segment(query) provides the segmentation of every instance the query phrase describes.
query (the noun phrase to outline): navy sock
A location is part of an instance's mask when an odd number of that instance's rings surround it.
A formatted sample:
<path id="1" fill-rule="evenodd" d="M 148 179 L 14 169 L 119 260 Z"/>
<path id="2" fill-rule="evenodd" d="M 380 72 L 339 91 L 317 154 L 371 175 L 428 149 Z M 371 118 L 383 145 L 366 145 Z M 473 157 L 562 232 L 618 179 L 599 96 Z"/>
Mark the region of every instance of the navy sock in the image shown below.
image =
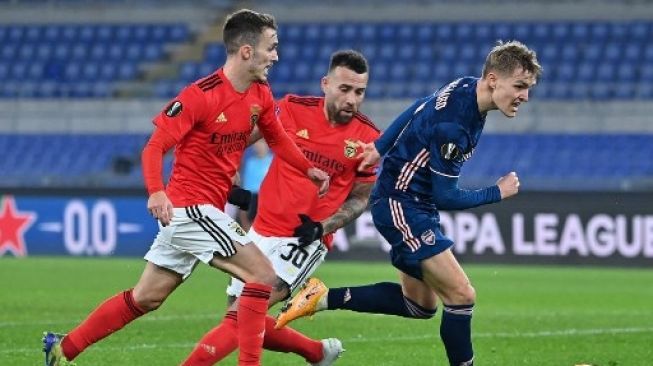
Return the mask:
<path id="1" fill-rule="evenodd" d="M 401 317 L 426 319 L 434 316 L 436 309 L 427 309 L 407 298 L 403 296 L 401 285 L 394 283 L 384 282 L 365 286 L 355 287 L 331 288 L 328 293 L 328 309 L 345 309 L 359 312 L 403 316 Z"/>
<path id="2" fill-rule="evenodd" d="M 469 366 L 473 365 L 473 352 L 471 338 L 471 321 L 474 304 L 464 305 L 445 305 L 443 307 L 443 312 L 440 329 L 440 335 L 444 344 L 449 361 L 451 366 Z"/>

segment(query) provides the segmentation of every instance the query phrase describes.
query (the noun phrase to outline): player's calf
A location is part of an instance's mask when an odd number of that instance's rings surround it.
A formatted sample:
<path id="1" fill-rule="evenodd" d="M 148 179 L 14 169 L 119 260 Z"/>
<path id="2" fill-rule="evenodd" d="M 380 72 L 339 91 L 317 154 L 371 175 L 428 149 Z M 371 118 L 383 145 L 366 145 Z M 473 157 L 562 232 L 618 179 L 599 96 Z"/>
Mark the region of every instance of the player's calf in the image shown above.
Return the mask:
<path id="1" fill-rule="evenodd" d="M 396 283 L 385 282 L 357 287 L 335 288 L 329 290 L 328 295 L 328 309 L 343 309 L 367 313 L 394 315 L 408 318 L 423 319 L 427 319 L 431 318 L 435 315 L 437 308 L 430 309 L 422 306 L 408 297 L 404 296 L 401 285 Z"/>

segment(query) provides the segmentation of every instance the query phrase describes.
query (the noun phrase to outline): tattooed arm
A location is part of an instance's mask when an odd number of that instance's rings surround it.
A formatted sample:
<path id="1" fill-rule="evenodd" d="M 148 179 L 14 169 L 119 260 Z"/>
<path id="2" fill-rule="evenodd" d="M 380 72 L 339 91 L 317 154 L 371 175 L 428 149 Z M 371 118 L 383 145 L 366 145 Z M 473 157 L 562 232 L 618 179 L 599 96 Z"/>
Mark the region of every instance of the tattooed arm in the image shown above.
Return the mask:
<path id="1" fill-rule="evenodd" d="M 370 194 L 374 183 L 370 182 L 358 182 L 354 184 L 349 195 L 343 204 L 337 212 L 321 222 L 325 233 L 333 232 L 351 222 L 359 216 L 364 211 L 368 204 Z"/>

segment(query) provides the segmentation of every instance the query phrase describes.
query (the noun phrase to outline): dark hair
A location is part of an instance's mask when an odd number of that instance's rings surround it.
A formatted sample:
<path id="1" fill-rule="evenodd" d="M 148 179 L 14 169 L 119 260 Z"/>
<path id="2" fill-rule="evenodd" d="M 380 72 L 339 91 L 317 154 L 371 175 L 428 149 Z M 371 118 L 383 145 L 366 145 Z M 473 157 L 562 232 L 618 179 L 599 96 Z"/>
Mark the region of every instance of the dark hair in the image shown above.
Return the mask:
<path id="1" fill-rule="evenodd" d="M 240 47 L 246 44 L 256 46 L 259 40 L 260 35 L 266 28 L 277 29 L 277 25 L 273 16 L 268 14 L 260 13 L 247 9 L 242 9 L 227 16 L 223 30 L 223 40 L 228 54 L 233 54 L 237 52 Z"/>
<path id="2" fill-rule="evenodd" d="M 329 67 L 329 73 L 337 67 L 342 66 L 347 68 L 359 74 L 362 74 L 368 72 L 368 64 L 366 59 L 360 52 L 353 50 L 340 50 L 332 54 Z"/>
<path id="3" fill-rule="evenodd" d="M 542 68 L 537 59 L 536 52 L 530 49 L 525 45 L 518 41 L 510 41 L 505 43 L 500 40 L 497 45 L 491 50 L 487 57 L 483 67 L 482 76 L 485 78 L 490 71 L 496 71 L 503 74 L 511 74 L 517 67 L 521 67 L 526 71 L 534 75 L 536 79 L 539 78 L 542 72 Z"/>

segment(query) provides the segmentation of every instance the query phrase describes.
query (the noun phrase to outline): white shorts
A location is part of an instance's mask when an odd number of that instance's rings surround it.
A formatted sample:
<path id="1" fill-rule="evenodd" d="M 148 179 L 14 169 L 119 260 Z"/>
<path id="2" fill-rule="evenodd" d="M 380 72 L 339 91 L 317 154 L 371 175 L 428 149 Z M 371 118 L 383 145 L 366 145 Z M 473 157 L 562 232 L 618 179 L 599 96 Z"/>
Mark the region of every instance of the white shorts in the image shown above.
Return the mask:
<path id="1" fill-rule="evenodd" d="M 275 271 L 276 275 L 289 285 L 291 293 L 305 281 L 317 268 L 324 260 L 327 253 L 327 249 L 322 243 L 320 239 L 303 248 L 299 248 L 297 237 L 265 237 L 255 232 L 253 228 L 249 230 L 248 235 L 252 241 L 263 253 L 271 262 Z M 240 296 L 244 285 L 242 281 L 232 277 L 226 292 L 230 296 Z"/>
<path id="2" fill-rule="evenodd" d="M 169 226 L 164 227 L 159 224 L 159 232 L 152 245 L 144 257 L 147 261 L 180 274 L 186 279 L 192 272 L 199 261 L 209 263 L 215 256 L 230 257 L 236 254 L 236 244 L 245 245 L 251 242 L 248 236 L 240 226 L 230 217 L 212 205 L 207 204 L 173 209 L 173 216 Z"/>

